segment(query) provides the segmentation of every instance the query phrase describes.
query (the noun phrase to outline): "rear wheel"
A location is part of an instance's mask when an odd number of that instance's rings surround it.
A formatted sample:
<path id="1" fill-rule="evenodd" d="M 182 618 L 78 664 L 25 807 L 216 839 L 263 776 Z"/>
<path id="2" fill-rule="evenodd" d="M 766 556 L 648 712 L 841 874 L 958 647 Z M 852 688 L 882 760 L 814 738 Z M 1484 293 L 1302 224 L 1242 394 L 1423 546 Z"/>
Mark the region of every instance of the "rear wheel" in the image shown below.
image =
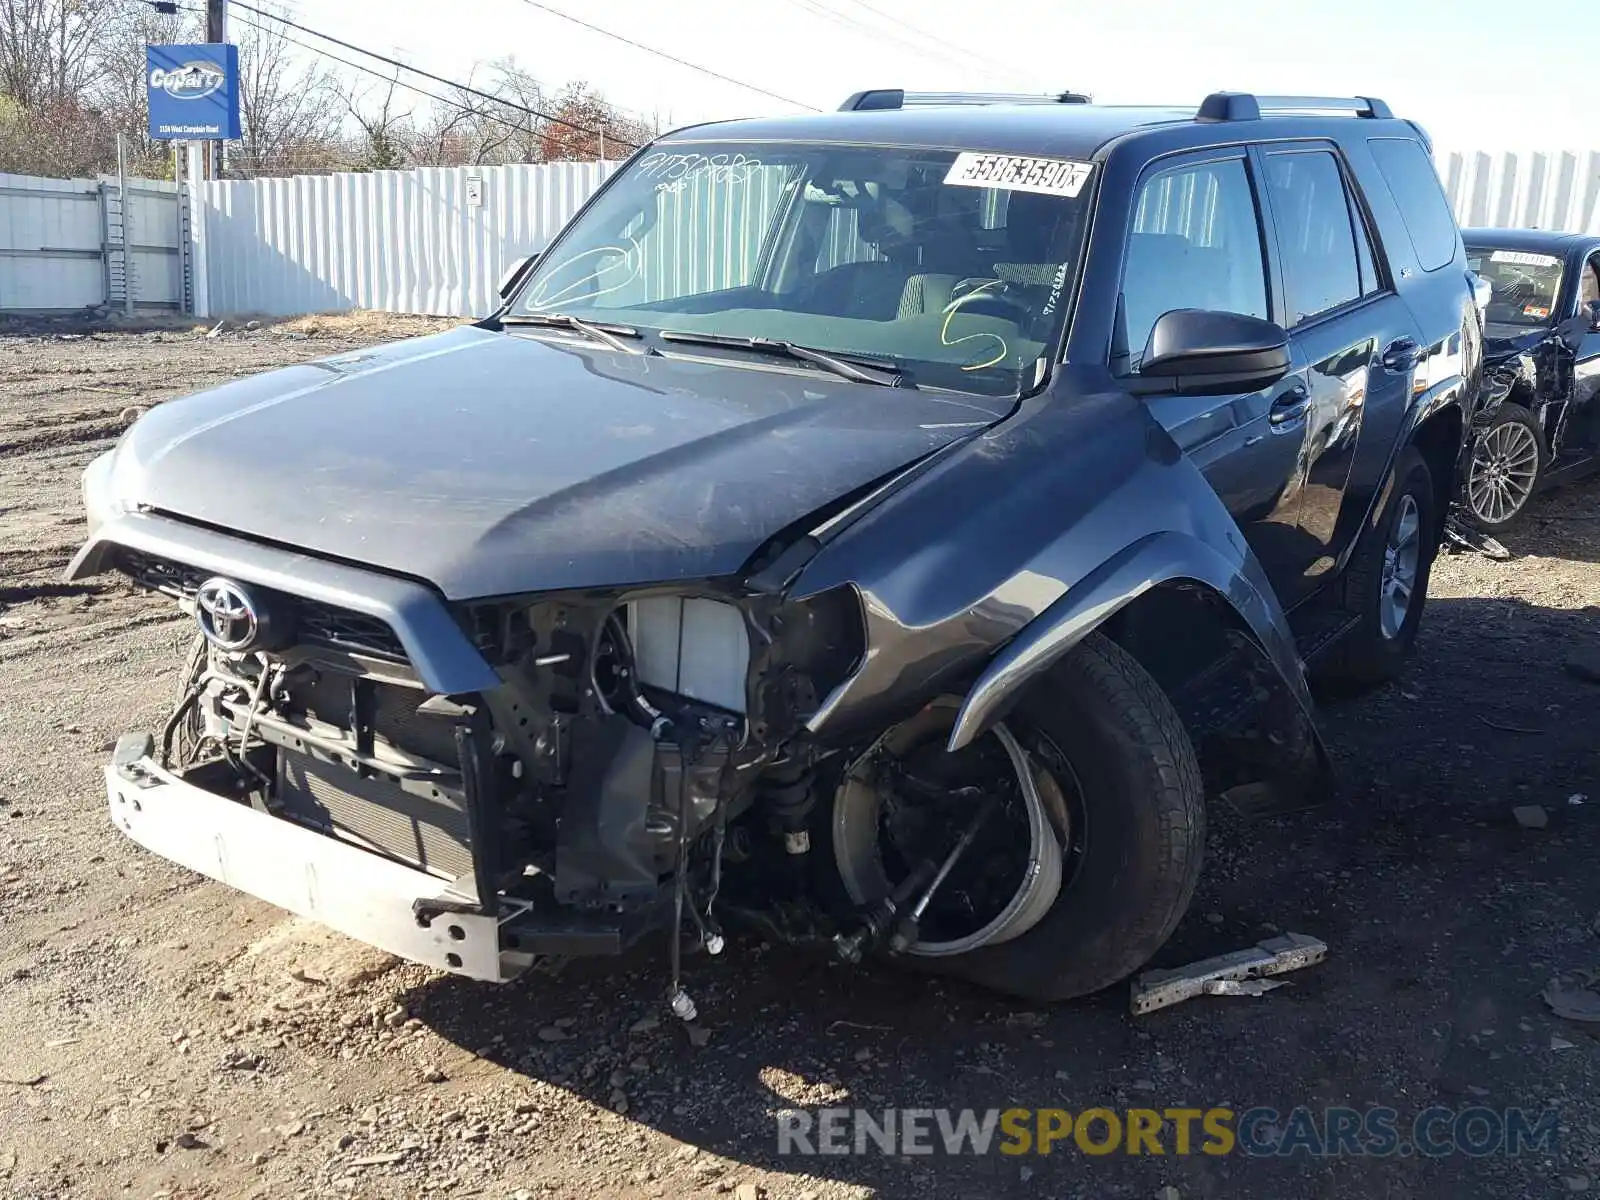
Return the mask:
<path id="1" fill-rule="evenodd" d="M 1414 447 L 1407 447 L 1397 460 L 1394 484 L 1376 523 L 1364 532 L 1346 569 L 1343 585 L 1343 607 L 1357 618 L 1357 623 L 1317 669 L 1320 677 L 1332 681 L 1366 686 L 1386 682 L 1400 674 L 1415 642 L 1425 604 L 1429 579 L 1439 540 L 1439 515 L 1433 481 L 1425 460 Z"/>
<path id="2" fill-rule="evenodd" d="M 1168 937 L 1188 905 L 1200 869 L 1205 825 L 1201 777 L 1189 739 L 1165 695 L 1130 654 L 1094 635 L 1030 690 L 1003 723 L 954 756 L 943 750 L 959 702 L 942 700 L 889 732 L 849 768 L 833 799 L 829 831 L 840 880 L 855 906 L 870 907 L 919 874 L 918 894 L 968 830 L 976 830 L 930 901 L 905 952 L 924 964 L 1036 1002 L 1083 995 L 1115 983 L 1145 963 Z"/>
<path id="3" fill-rule="evenodd" d="M 1537 419 L 1526 407 L 1509 401 L 1501 404 L 1488 426 L 1478 435 L 1463 484 L 1463 501 L 1472 526 L 1489 533 L 1501 533 L 1513 526 L 1523 514 L 1537 487 L 1544 462 L 1541 431 Z"/>

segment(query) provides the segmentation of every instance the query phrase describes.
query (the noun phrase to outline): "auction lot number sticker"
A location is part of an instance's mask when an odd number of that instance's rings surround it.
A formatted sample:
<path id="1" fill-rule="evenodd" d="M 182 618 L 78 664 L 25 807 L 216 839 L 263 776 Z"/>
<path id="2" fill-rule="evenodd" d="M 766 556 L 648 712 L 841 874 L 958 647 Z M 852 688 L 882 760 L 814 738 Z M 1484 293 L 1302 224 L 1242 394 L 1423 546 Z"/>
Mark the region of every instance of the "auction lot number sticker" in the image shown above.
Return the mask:
<path id="1" fill-rule="evenodd" d="M 944 180 L 944 184 L 1031 192 L 1077 198 L 1090 176 L 1094 164 L 1056 159 L 962 151 L 955 159 Z"/>

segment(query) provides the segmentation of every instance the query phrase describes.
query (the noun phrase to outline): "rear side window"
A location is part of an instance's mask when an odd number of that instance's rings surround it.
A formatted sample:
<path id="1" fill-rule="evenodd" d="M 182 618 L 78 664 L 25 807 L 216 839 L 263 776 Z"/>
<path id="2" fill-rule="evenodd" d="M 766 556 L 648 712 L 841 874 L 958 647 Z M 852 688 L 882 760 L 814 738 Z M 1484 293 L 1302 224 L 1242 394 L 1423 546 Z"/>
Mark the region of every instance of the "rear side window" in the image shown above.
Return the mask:
<path id="1" fill-rule="evenodd" d="M 1343 175 L 1333 155 L 1325 151 L 1269 154 L 1266 164 L 1266 180 L 1284 272 L 1289 328 L 1357 299 L 1363 294 L 1362 272 Z"/>
<path id="2" fill-rule="evenodd" d="M 1437 270 L 1454 260 L 1458 241 L 1457 228 L 1431 160 L 1419 143 L 1405 139 L 1371 139 L 1368 144 L 1400 212 L 1421 267 L 1426 271 Z"/>
<path id="3" fill-rule="evenodd" d="M 1122 313 L 1117 350 L 1120 355 L 1141 355 L 1155 321 L 1167 311 L 1189 308 L 1232 312 L 1264 318 L 1268 317 L 1268 300 L 1259 219 L 1253 189 L 1242 159 L 1187 164 L 1149 176 L 1140 190 L 1128 245 L 1122 290 Z"/>

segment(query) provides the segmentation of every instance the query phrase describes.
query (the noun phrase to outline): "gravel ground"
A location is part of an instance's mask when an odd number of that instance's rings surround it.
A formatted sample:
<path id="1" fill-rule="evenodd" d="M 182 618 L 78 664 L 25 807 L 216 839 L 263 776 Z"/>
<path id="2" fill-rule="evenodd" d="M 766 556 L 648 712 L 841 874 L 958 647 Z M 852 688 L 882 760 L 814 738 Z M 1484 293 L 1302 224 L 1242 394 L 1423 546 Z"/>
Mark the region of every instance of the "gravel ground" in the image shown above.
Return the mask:
<path id="1" fill-rule="evenodd" d="M 693 1037 L 661 1014 L 661 947 L 496 989 L 402 965 L 155 859 L 114 833 L 104 813 L 99 769 L 116 735 L 163 719 L 189 628 L 171 609 L 116 584 L 62 585 L 59 572 L 82 537 L 77 475 L 121 430 L 123 410 L 289 362 L 425 330 L 427 322 L 308 320 L 208 337 L 182 327 L 140 332 L 0 328 L 0 1112 L 0 1189 L 19 1196 L 299 1196 L 842 1197 L 1542 1197 L 1600 1190 L 1600 1027 L 1556 1018 L 1540 998 L 1551 975 L 1600 967 L 1594 847 L 1600 818 L 1599 690 L 1562 670 L 1567 656 L 1600 644 L 1600 485 L 1545 496 L 1505 563 L 1460 555 L 1439 562 L 1418 661 L 1401 685 L 1324 710 L 1342 781 L 1339 798 L 1312 812 L 1248 819 L 1216 806 L 1201 895 L 1159 962 L 1173 966 L 1291 929 L 1326 939 L 1331 957 L 1265 997 L 1205 998 L 1136 1021 L 1121 990 L 1049 1011 L 1028 1010 L 962 986 L 879 969 L 847 970 L 814 955 L 736 939 L 721 959 L 690 964 L 703 1022 Z M 1275 1108 L 1389 1105 L 1408 1117 L 1432 1104 L 1559 1111 L 1557 1148 L 1515 1157 L 1087 1156 L 1067 1144 L 1048 1157 L 780 1157 L 772 1112 L 783 1107 Z M 1542 805 L 1546 828 L 1520 826 L 1511 811 Z"/>

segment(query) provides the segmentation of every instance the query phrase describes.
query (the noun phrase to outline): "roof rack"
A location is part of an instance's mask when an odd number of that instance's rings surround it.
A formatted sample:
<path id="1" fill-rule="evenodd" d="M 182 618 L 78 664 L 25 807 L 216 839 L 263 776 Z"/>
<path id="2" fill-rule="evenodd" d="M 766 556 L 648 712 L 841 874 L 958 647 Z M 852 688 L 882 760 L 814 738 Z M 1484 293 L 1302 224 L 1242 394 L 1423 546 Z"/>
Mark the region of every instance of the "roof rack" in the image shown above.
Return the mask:
<path id="1" fill-rule="evenodd" d="M 1258 120 L 1265 115 L 1345 115 L 1371 119 L 1392 119 L 1393 113 L 1384 101 L 1370 97 L 1280 96 L 1233 92 L 1216 92 L 1207 96 L 1200 106 L 1196 120 L 1210 122 L 1224 122 Z"/>
<path id="2" fill-rule="evenodd" d="M 947 106 L 1005 104 L 1087 104 L 1092 101 L 1088 95 L 1066 91 L 1052 94 L 1000 93 L 909 92 L 895 88 L 891 89 L 870 89 L 855 93 L 844 102 L 839 111 L 869 111 L 896 110 L 913 106 Z"/>

